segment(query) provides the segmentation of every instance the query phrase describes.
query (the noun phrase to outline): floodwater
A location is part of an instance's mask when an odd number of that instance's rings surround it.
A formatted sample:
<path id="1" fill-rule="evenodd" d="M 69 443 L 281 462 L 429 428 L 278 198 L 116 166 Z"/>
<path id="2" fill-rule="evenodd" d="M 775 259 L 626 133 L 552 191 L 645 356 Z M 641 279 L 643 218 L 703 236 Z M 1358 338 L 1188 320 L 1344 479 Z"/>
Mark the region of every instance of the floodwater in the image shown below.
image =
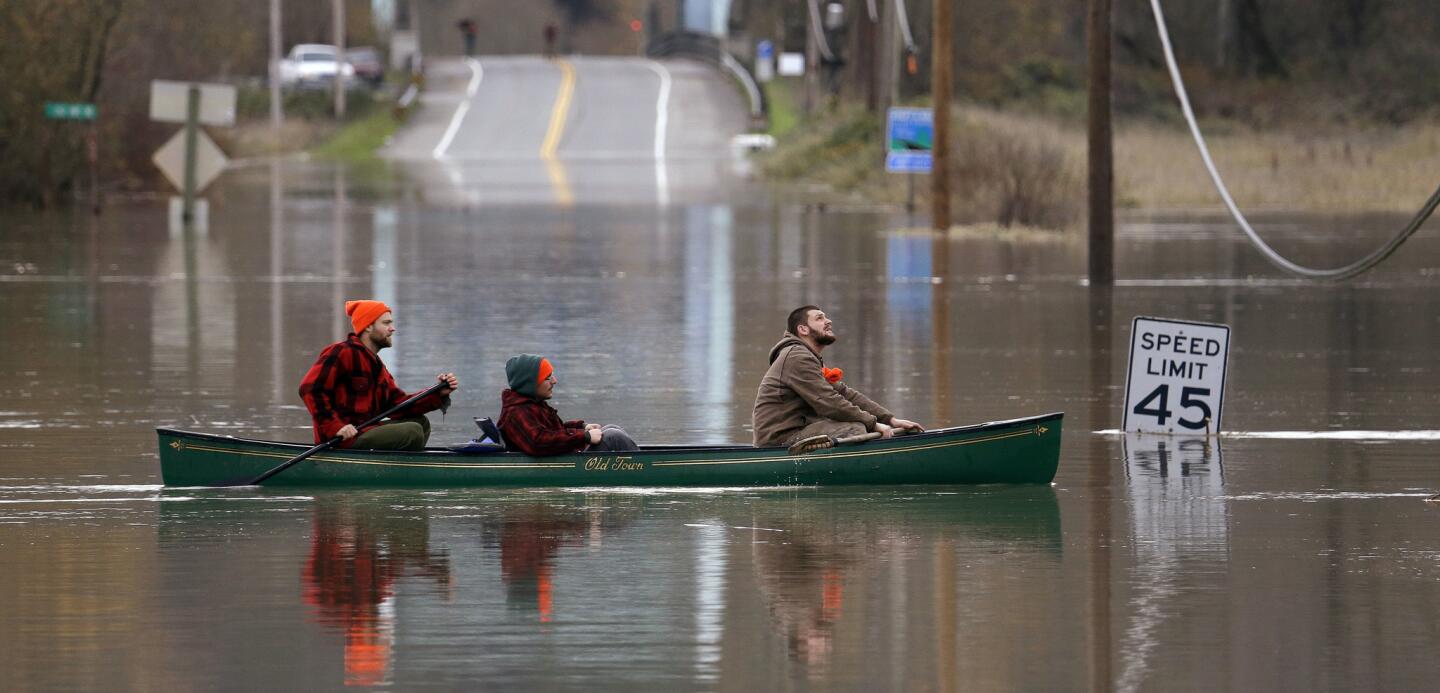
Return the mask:
<path id="1" fill-rule="evenodd" d="M 233 171 L 218 186 L 205 233 L 171 233 L 160 205 L 115 204 L 96 220 L 82 214 L 0 216 L 0 457 L 0 689 L 325 690 L 356 686 L 573 690 L 1423 690 L 1440 674 L 1440 505 L 1424 501 L 1440 488 L 1440 372 L 1440 244 L 1433 221 L 1392 260 L 1352 283 L 1318 284 L 1283 279 L 1220 217 L 1128 215 L 1117 241 L 1117 287 L 1088 289 L 1082 236 L 942 236 L 897 230 L 906 220 L 890 211 L 804 207 L 742 182 L 652 201 L 436 205 L 402 177 L 293 162 Z M 399 334 L 385 358 L 403 388 L 419 389 L 440 371 L 456 371 L 463 385 L 431 444 L 459 444 L 473 436 L 471 416 L 496 416 L 506 356 L 542 352 L 557 364 L 557 406 L 566 417 L 622 424 L 643 443 L 748 441 L 751 398 L 790 307 L 819 302 L 835 320 L 840 341 L 825 354 L 851 384 L 930 427 L 1065 411 L 1061 468 L 1053 486 L 823 489 L 214 490 L 161 487 L 153 428 L 163 426 L 252 437 L 310 440 L 308 418 L 294 390 L 317 351 L 344 335 L 343 300 L 382 297 L 395 306 Z M 1232 345 L 1221 438 L 1118 436 L 1131 321 L 1138 314 L 1231 325 Z M 1405 220 L 1260 215 L 1261 231 L 1300 262 L 1335 266 L 1369 250 Z"/>

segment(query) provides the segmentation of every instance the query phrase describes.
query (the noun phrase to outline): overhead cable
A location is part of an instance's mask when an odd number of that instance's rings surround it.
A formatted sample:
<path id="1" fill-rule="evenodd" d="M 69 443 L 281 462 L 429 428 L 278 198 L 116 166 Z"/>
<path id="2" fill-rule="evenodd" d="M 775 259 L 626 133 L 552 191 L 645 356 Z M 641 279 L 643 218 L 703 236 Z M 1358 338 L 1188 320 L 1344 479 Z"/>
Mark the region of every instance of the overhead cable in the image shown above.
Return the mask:
<path id="1" fill-rule="evenodd" d="M 808 0 L 807 2 L 810 18 L 810 27 L 820 53 L 823 59 L 827 62 L 833 62 L 835 57 L 830 48 L 826 39 L 820 16 L 817 0 Z"/>
<path id="2" fill-rule="evenodd" d="M 1340 280 L 1351 278 L 1370 269 L 1390 255 L 1422 226 L 1440 203 L 1440 186 L 1431 196 L 1411 221 L 1394 237 L 1375 251 L 1351 264 L 1331 269 L 1318 269 L 1301 266 L 1283 257 L 1260 238 L 1236 204 L 1215 165 L 1196 120 L 1175 58 L 1163 13 L 1159 0 L 1150 0 L 1169 72 L 1185 118 L 1209 174 L 1227 209 L 1248 238 L 1272 264 L 1295 275 L 1309 279 Z"/>
<path id="3" fill-rule="evenodd" d="M 905 0 L 895 0 L 895 4 L 898 22 L 906 50 L 911 54 L 918 54 L 909 23 Z"/>

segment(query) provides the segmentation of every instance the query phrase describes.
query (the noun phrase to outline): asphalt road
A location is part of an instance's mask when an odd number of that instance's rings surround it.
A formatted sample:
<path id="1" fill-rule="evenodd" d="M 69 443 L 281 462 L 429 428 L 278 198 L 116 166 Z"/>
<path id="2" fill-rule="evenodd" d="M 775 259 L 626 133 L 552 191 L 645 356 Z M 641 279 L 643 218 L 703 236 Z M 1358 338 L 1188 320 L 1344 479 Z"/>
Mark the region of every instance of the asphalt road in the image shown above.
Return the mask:
<path id="1" fill-rule="evenodd" d="M 498 204 L 606 204 L 663 205 L 714 198 L 743 163 L 732 151 L 730 138 L 745 131 L 748 110 L 730 79 L 707 65 L 690 61 L 613 57 L 484 56 L 474 59 L 440 61 L 430 64 L 421 106 L 383 152 L 422 182 L 426 202 L 444 206 L 474 207 Z"/>

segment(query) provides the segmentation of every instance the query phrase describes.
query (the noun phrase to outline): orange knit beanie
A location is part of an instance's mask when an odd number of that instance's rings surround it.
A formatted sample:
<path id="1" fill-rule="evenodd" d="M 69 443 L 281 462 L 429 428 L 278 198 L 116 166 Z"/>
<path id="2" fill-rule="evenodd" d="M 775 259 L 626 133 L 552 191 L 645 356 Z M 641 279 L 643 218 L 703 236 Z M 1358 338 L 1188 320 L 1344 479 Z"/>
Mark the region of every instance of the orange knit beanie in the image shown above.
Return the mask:
<path id="1" fill-rule="evenodd" d="M 387 312 L 392 310 L 385 303 L 375 300 L 356 300 L 345 302 L 345 313 L 350 316 L 355 333 L 360 333 Z"/>
<path id="2" fill-rule="evenodd" d="M 546 359 L 542 358 L 538 369 L 537 378 L 537 384 L 546 380 L 553 372 L 553 365 Z"/>

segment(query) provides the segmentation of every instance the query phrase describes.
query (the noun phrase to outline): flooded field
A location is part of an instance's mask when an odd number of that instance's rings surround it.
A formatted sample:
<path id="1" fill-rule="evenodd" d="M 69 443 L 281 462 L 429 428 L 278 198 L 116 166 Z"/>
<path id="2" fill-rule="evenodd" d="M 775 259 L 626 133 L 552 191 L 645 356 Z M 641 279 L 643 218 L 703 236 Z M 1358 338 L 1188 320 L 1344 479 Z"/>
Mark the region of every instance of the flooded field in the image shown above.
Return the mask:
<path id="1" fill-rule="evenodd" d="M 607 197 L 612 170 L 570 169 L 573 205 L 445 195 L 384 171 L 365 176 L 318 164 L 261 165 L 226 174 L 203 233 L 171 232 L 161 205 L 115 204 L 102 215 L 0 216 L 0 321 L 8 332 L 0 370 L 0 689 L 334 689 L 352 686 L 590 689 L 597 683 L 646 690 L 1104 690 L 1427 689 L 1440 673 L 1440 505 L 1423 501 L 1440 489 L 1440 291 L 1440 241 L 1434 221 L 1382 267 L 1347 284 L 1316 284 L 1283 278 L 1221 216 L 1123 216 L 1113 290 L 1086 287 L 1083 235 L 930 235 L 888 211 L 806 208 L 694 162 L 665 170 L 665 180 L 719 181 L 654 196 Z M 938 427 L 1065 411 L 1061 467 L 1053 487 L 459 490 L 179 489 L 160 485 L 155 427 L 307 442 L 311 425 L 295 389 L 320 348 L 344 336 L 343 300 L 375 297 L 395 307 L 398 332 L 384 358 L 403 389 L 420 390 L 440 371 L 455 371 L 462 385 L 447 416 L 432 415 L 434 446 L 473 438 L 472 416 L 497 416 L 507 356 L 542 353 L 556 363 L 556 405 L 564 416 L 621 424 L 643 443 L 748 442 L 752 397 L 790 308 L 816 302 L 834 319 L 839 341 L 824 354 L 856 386 L 907 418 Z M 1131 318 L 1149 315 L 1232 326 L 1223 436 L 1212 439 L 1119 435 Z M 1405 218 L 1256 215 L 1262 234 L 1299 262 L 1342 265 L 1379 244 Z"/>

